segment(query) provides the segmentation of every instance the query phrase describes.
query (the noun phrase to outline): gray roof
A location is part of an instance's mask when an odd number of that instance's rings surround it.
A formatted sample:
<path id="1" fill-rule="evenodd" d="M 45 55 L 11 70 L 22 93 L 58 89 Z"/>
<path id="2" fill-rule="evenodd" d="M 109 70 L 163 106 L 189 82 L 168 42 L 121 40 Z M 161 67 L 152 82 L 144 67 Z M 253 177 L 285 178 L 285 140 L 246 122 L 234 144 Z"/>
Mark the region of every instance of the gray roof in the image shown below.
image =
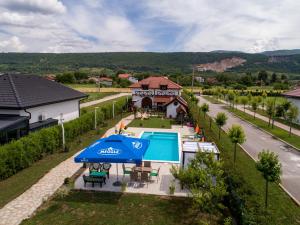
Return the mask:
<path id="1" fill-rule="evenodd" d="M 25 109 L 48 104 L 61 102 L 70 100 L 83 98 L 87 96 L 86 94 L 80 92 L 65 86 L 56 82 L 48 80 L 40 76 L 35 75 L 13 74 L 4 74 L 0 76 L 0 108 L 9 109 Z"/>

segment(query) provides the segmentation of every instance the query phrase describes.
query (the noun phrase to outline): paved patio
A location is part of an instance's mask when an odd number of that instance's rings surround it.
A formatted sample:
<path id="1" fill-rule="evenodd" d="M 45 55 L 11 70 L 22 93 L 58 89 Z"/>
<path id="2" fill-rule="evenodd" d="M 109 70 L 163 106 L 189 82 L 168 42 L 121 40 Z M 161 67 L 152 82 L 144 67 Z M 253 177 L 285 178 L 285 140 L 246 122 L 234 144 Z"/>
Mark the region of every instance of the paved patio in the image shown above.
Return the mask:
<path id="1" fill-rule="evenodd" d="M 119 180 L 127 183 L 125 192 L 132 193 L 154 194 L 157 195 L 169 195 L 169 187 L 174 179 L 174 178 L 170 172 L 170 168 L 174 165 L 174 166 L 178 166 L 178 164 L 164 163 L 153 163 L 152 161 L 151 166 L 154 170 L 160 168 L 159 177 L 158 182 L 156 178 L 157 177 L 153 177 L 151 181 L 147 184 L 142 184 L 138 182 L 131 182 L 129 175 L 123 176 L 122 164 L 118 164 L 119 172 Z M 121 192 L 123 187 L 119 186 L 117 187 L 112 185 L 117 179 L 116 163 L 113 163 L 110 172 L 110 178 L 106 180 L 106 184 L 103 184 L 102 189 L 98 183 L 93 188 L 91 183 L 87 183 L 85 188 L 82 176 L 81 176 L 75 181 L 74 188 L 84 190 L 104 191 Z M 180 185 L 175 180 L 175 191 L 174 196 L 188 196 L 188 190 L 181 190 Z M 135 164 L 125 164 L 126 167 L 133 167 Z M 82 174 L 89 175 L 89 168 Z"/>
<path id="2" fill-rule="evenodd" d="M 169 188 L 173 181 L 174 183 L 174 178 L 170 171 L 172 165 L 177 167 L 181 165 L 177 163 L 151 162 L 151 166 L 154 170 L 160 168 L 160 173 L 158 183 L 156 178 L 152 178 L 151 182 L 147 184 L 140 184 L 137 182 L 130 182 L 130 178 L 129 175 L 124 176 L 123 180 L 123 173 L 122 164 L 118 164 L 119 172 L 119 180 L 127 183 L 125 192 L 132 193 L 154 194 L 157 195 L 169 195 Z M 114 162 L 110 170 L 110 178 L 106 180 L 106 185 L 105 183 L 101 189 L 99 184 L 95 184 L 93 188 L 91 183 L 87 183 L 85 188 L 82 176 L 81 176 L 75 181 L 74 188 L 76 189 L 89 190 L 102 191 L 106 191 L 121 192 L 122 188 L 111 185 L 117 180 L 117 172 L 116 165 Z M 178 132 L 181 136 L 186 135 L 193 135 L 195 130 L 191 127 L 177 125 L 173 125 L 171 129 L 144 128 L 134 127 L 128 127 L 127 131 L 133 132 L 135 137 L 139 137 L 143 131 L 169 132 Z M 188 196 L 188 190 L 181 190 L 179 183 L 175 180 L 175 196 Z M 133 167 L 135 164 L 125 164 L 126 167 Z M 88 169 L 82 174 L 89 175 L 89 171 Z"/>

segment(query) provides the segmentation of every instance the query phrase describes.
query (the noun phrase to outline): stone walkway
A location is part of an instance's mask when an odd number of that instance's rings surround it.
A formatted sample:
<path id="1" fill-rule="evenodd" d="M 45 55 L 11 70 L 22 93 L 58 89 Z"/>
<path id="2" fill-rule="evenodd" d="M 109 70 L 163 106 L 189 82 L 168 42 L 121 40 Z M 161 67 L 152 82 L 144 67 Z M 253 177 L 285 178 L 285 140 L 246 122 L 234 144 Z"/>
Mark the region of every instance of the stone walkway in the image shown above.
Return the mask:
<path id="1" fill-rule="evenodd" d="M 88 107 L 94 105 L 107 101 L 115 99 L 120 97 L 127 96 L 131 95 L 131 93 L 120 93 L 118 94 L 110 95 L 105 97 L 98 100 L 94 100 L 94 101 L 87 102 L 80 104 L 80 108 Z"/>
<path id="2" fill-rule="evenodd" d="M 64 161 L 54 168 L 43 177 L 35 184 L 18 197 L 5 205 L 4 207 L 0 209 L 0 225 L 17 225 L 21 223 L 23 219 L 29 218 L 40 205 L 58 190 L 58 188 L 63 184 L 65 177 L 70 177 L 83 165 L 74 163 L 74 158 L 76 154 Z M 121 120 L 125 125 L 129 124 L 133 119 L 133 114 Z M 108 136 L 114 133 L 115 129 L 114 127 L 106 131 L 106 135 Z M 118 122 L 118 127 L 121 121 Z"/>

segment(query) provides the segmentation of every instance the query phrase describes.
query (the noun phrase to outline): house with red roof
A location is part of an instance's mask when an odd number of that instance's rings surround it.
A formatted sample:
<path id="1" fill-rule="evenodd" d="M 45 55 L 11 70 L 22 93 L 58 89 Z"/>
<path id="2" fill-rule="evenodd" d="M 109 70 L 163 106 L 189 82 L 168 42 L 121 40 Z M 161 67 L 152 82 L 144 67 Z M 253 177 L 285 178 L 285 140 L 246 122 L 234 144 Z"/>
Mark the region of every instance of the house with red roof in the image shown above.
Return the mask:
<path id="1" fill-rule="evenodd" d="M 169 118 L 175 118 L 181 115 L 186 115 L 187 111 L 187 104 L 183 98 L 181 97 L 181 93 L 182 87 L 178 84 L 170 80 L 166 77 L 160 76 L 152 76 L 131 85 L 130 87 L 132 91 L 132 99 L 134 106 L 138 108 L 159 110 L 166 112 L 166 116 Z"/>
<path id="2" fill-rule="evenodd" d="M 118 77 L 120 79 L 127 79 L 128 80 L 132 83 L 136 83 L 139 81 L 137 79 L 130 74 L 119 74 Z"/>
<path id="3" fill-rule="evenodd" d="M 299 86 L 293 90 L 283 93 L 282 95 L 285 97 L 291 102 L 298 107 L 298 108 L 300 112 L 300 86 Z M 300 125 L 300 113 L 298 116 L 298 122 Z"/>

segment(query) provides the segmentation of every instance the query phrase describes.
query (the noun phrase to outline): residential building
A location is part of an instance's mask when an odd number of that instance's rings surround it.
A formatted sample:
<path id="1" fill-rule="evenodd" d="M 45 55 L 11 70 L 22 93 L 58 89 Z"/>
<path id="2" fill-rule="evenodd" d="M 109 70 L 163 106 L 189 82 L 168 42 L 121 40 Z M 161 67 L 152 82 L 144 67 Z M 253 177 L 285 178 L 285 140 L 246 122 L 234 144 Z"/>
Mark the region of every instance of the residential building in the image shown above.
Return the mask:
<path id="1" fill-rule="evenodd" d="M 205 81 L 206 80 L 202 77 L 200 76 L 196 76 L 198 77 L 195 77 L 195 80 L 200 83 L 204 83 Z"/>
<path id="2" fill-rule="evenodd" d="M 100 77 L 99 80 L 100 84 L 102 84 L 106 86 L 112 86 L 113 82 L 114 81 L 110 78 L 106 77 Z"/>
<path id="3" fill-rule="evenodd" d="M 130 74 L 120 74 L 119 73 L 118 78 L 122 79 L 126 79 L 130 81 L 132 83 L 136 83 L 139 81 L 137 79 Z"/>
<path id="4" fill-rule="evenodd" d="M 298 107 L 299 111 L 300 112 L 300 86 L 295 89 L 284 93 L 283 92 L 283 96 L 284 96 L 291 102 Z M 299 113 L 298 117 L 297 122 L 298 123 L 300 124 L 300 113 Z"/>
<path id="5" fill-rule="evenodd" d="M 176 83 L 170 80 L 166 77 L 158 77 L 152 76 L 131 85 L 130 87 L 132 91 L 132 100 L 135 107 L 139 108 L 160 110 L 161 111 L 165 111 L 167 117 L 174 118 L 178 117 L 180 115 L 186 115 L 187 111 L 187 104 L 184 99 L 180 96 L 182 87 Z"/>
<path id="6" fill-rule="evenodd" d="M 79 104 L 81 99 L 87 96 L 87 95 L 78 91 L 74 90 L 59 83 L 51 81 L 40 76 L 19 74 L 4 74 L 0 76 L 0 143 L 6 142 L 12 139 L 16 139 L 32 131 L 45 127 L 58 124 L 61 118 L 62 118 L 64 122 L 77 118 L 80 114 L 80 109 Z"/>

